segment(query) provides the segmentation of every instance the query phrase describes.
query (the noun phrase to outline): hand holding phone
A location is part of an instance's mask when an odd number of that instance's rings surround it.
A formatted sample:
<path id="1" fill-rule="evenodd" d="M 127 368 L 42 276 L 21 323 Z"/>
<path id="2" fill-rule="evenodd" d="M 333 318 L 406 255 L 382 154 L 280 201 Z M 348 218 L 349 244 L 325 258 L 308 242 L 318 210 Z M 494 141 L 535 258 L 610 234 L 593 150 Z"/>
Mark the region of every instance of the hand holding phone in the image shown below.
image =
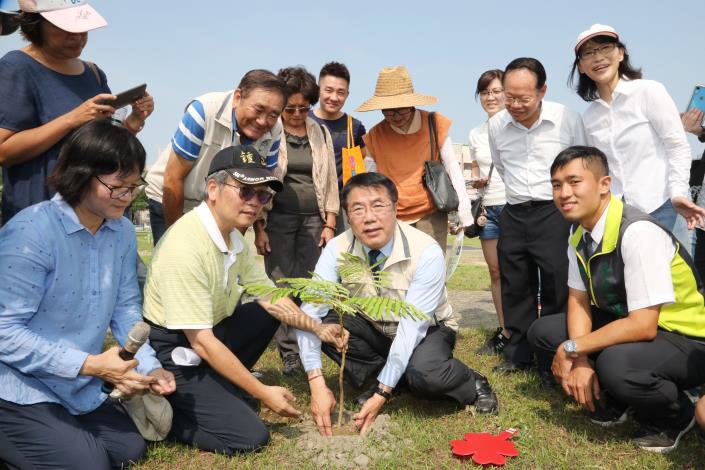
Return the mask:
<path id="1" fill-rule="evenodd" d="M 128 105 L 141 98 L 145 95 L 147 84 L 142 84 L 135 87 L 119 93 L 114 101 L 106 103 L 113 107 L 113 108 L 118 109 Z"/>
<path id="2" fill-rule="evenodd" d="M 705 113 L 705 86 L 701 85 L 696 85 L 693 92 L 687 108 L 686 113 L 693 109 L 697 109 L 704 113 Z"/>

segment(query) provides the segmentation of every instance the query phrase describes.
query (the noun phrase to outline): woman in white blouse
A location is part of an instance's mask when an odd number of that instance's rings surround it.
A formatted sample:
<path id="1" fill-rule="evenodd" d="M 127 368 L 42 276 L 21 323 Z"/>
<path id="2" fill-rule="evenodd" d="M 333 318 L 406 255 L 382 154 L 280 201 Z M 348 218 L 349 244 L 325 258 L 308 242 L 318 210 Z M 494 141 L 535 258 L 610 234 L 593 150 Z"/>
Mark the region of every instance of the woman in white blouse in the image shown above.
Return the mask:
<path id="1" fill-rule="evenodd" d="M 575 47 L 575 57 L 569 82 L 577 81 L 576 91 L 581 98 L 591 103 L 583 116 L 588 144 L 602 150 L 607 156 L 612 178 L 612 193 L 623 198 L 625 202 L 651 215 L 688 246 L 689 237 L 684 223 L 678 224 L 678 213 L 684 217 L 689 228 L 702 224 L 705 211 L 690 201 L 688 184 L 691 153 L 675 104 L 663 85 L 659 82 L 641 79 L 641 71 L 630 64 L 626 47 L 620 40 L 618 33 L 610 26 L 596 24 L 578 36 Z"/>
<path id="2" fill-rule="evenodd" d="M 500 272 L 497 251 L 497 244 L 500 232 L 499 221 L 499 215 L 506 202 L 505 187 L 498 172 L 494 171 L 490 174 L 490 168 L 492 163 L 489 146 L 487 120 L 470 131 L 469 140 L 471 175 L 471 186 L 484 191 L 483 201 L 487 214 L 487 221 L 479 236 L 483 253 L 490 275 L 492 297 L 500 326 L 487 341 L 477 352 L 481 354 L 501 354 L 510 335 L 504 328 L 501 294 Z M 496 69 L 484 72 L 478 80 L 475 95 L 480 101 L 481 106 L 487 114 L 488 119 L 504 108 L 504 94 L 502 84 L 503 71 Z"/>

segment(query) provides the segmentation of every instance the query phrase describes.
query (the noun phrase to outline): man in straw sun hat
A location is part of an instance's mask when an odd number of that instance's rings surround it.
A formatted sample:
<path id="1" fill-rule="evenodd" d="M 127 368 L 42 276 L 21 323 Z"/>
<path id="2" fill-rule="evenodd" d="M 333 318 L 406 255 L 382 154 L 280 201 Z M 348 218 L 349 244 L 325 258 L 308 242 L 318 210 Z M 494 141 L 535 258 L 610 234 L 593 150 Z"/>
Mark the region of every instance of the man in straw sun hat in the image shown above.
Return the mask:
<path id="1" fill-rule="evenodd" d="M 408 71 L 404 66 L 384 67 L 379 73 L 374 95 L 358 108 L 359 112 L 381 110 L 385 118 L 372 128 L 364 138 L 367 149 L 367 168 L 382 173 L 394 181 L 399 193 L 397 217 L 433 237 L 445 252 L 448 214 L 437 210 L 430 193 L 423 184 L 424 162 L 431 158 L 432 143 L 429 131 L 429 112 L 418 110 L 416 106 L 433 104 L 437 102 L 437 97 L 416 93 Z M 434 113 L 441 159 L 459 199 L 458 213 L 462 227 L 471 225 L 473 220 L 463 178 L 458 165 L 449 134 L 451 121 L 438 113 Z"/>

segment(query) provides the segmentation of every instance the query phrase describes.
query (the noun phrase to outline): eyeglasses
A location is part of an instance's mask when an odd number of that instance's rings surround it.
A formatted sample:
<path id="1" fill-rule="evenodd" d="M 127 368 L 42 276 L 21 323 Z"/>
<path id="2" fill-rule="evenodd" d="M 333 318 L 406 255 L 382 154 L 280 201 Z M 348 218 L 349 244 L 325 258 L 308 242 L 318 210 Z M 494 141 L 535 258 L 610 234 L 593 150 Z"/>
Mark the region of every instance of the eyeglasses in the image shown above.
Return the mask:
<path id="1" fill-rule="evenodd" d="M 498 89 L 486 90 L 482 91 L 479 93 L 482 98 L 488 98 L 490 95 L 495 96 L 499 96 L 503 94 L 504 90 L 501 88 L 496 88 Z"/>
<path id="2" fill-rule="evenodd" d="M 259 203 L 265 205 L 270 202 L 274 194 L 270 191 L 265 189 L 261 190 L 255 190 L 249 186 L 240 186 L 228 183 L 222 183 L 223 185 L 231 187 L 239 190 L 239 196 L 242 200 L 246 201 L 250 201 L 256 196 Z"/>
<path id="3" fill-rule="evenodd" d="M 98 181 L 110 191 L 110 199 L 122 199 L 126 196 L 133 198 L 135 197 L 145 188 L 146 184 L 144 181 L 140 180 L 142 184 L 127 186 L 116 186 L 107 184 L 101 180 L 98 176 L 94 176 Z"/>
<path id="4" fill-rule="evenodd" d="M 351 208 L 348 212 L 348 216 L 352 219 L 360 219 L 365 217 L 368 211 L 372 213 L 374 216 L 378 217 L 384 214 L 392 207 L 392 203 L 375 202 L 371 206 L 367 207 L 361 205 L 357 205 Z"/>
<path id="5" fill-rule="evenodd" d="M 527 105 L 533 101 L 534 97 L 528 97 L 516 98 L 508 96 L 505 95 L 505 106 L 508 106 L 517 103 L 523 106 Z"/>
<path id="6" fill-rule="evenodd" d="M 411 113 L 413 109 L 414 108 L 410 108 L 406 107 L 408 108 L 398 108 L 384 109 L 382 110 L 382 114 L 386 117 L 392 117 L 396 115 L 401 116 L 405 116 Z"/>
<path id="7" fill-rule="evenodd" d="M 579 53 L 579 60 L 592 60 L 596 58 L 598 53 L 603 56 L 607 56 L 611 54 L 614 50 L 618 44 L 611 42 L 613 43 L 606 43 L 598 47 L 583 51 Z"/>
<path id="8" fill-rule="evenodd" d="M 310 110 L 312 106 L 287 106 L 283 108 L 285 113 L 290 115 L 299 112 L 303 114 L 307 114 Z"/>

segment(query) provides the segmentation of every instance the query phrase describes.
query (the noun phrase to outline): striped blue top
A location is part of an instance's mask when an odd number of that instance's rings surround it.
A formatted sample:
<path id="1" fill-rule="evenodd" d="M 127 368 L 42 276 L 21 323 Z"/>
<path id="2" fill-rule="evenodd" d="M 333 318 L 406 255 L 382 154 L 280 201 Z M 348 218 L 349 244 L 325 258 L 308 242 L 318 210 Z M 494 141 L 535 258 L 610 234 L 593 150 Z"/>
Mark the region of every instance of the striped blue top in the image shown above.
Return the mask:
<path id="1" fill-rule="evenodd" d="M 172 147 L 174 152 L 187 160 L 193 161 L 198 160 L 205 134 L 205 126 L 206 124 L 204 106 L 199 100 L 193 100 L 187 108 L 172 139 Z M 280 138 L 278 135 L 273 141 L 266 158 L 268 168 L 272 168 L 276 167 L 278 160 L 278 154 L 280 143 Z M 239 132 L 235 115 L 235 111 L 233 108 L 233 145 L 244 144 L 253 144 L 257 141 L 248 138 Z"/>

